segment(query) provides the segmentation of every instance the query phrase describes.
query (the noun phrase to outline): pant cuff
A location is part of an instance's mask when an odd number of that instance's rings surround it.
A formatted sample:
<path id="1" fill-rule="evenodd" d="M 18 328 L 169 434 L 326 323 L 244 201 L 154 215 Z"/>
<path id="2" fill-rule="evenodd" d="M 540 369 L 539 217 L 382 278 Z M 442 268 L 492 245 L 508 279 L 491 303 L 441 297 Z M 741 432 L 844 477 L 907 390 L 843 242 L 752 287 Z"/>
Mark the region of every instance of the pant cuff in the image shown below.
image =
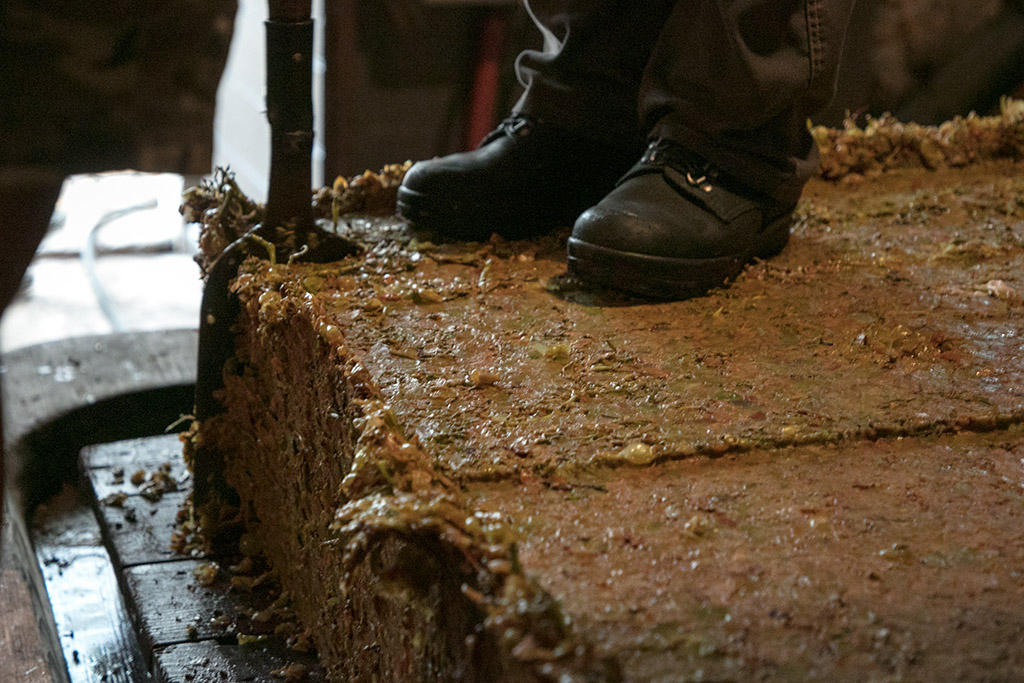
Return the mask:
<path id="1" fill-rule="evenodd" d="M 639 155 L 643 148 L 644 138 L 639 130 L 635 103 L 615 105 L 615 97 L 603 97 L 599 94 L 589 93 L 585 96 L 576 91 L 553 87 L 539 81 L 533 81 L 513 109 L 514 113 L 528 115 L 587 139 L 596 140 L 613 148 Z"/>

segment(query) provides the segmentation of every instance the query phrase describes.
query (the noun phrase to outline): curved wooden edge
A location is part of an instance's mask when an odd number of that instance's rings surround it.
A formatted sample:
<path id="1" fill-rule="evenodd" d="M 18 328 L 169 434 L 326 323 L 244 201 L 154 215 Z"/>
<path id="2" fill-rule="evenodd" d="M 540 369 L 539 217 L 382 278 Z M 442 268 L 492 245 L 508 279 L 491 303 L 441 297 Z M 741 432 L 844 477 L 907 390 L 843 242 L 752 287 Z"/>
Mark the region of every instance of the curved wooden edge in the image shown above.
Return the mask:
<path id="1" fill-rule="evenodd" d="M 45 663 L 50 670 L 27 680 L 68 681 L 52 613 L 39 567 L 34 560 L 26 513 L 45 491 L 55 491 L 76 477 L 78 450 L 97 439 L 109 441 L 160 432 L 178 416 L 174 412 L 191 410 L 196 363 L 197 333 L 193 330 L 172 330 L 74 338 L 25 348 L 4 355 L 0 361 L 3 419 L 3 514 L 0 532 L 0 570 L 4 570 L 4 615 L 24 613 L 29 622 L 38 625 L 39 641 L 27 637 L 25 657 Z M 0 643 L 0 657 L 7 656 L 11 643 Z"/>
<path id="2" fill-rule="evenodd" d="M 194 383 L 198 334 L 195 330 L 169 330 L 80 337 L 28 347 L 5 354 L 0 363 L 0 382 L 3 386 L 4 424 L 4 443 L 12 446 L 38 427 L 72 410 L 120 395 L 177 384 Z"/>

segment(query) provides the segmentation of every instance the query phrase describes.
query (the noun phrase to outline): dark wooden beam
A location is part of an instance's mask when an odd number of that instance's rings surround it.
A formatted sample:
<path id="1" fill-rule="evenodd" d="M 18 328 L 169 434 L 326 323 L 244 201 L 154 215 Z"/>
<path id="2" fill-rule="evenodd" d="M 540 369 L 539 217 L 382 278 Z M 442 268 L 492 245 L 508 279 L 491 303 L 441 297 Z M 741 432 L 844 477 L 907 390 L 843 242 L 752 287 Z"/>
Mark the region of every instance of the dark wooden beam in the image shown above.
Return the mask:
<path id="1" fill-rule="evenodd" d="M 269 20 L 274 21 L 295 22 L 308 20 L 311 15 L 311 0 L 269 0 Z"/>

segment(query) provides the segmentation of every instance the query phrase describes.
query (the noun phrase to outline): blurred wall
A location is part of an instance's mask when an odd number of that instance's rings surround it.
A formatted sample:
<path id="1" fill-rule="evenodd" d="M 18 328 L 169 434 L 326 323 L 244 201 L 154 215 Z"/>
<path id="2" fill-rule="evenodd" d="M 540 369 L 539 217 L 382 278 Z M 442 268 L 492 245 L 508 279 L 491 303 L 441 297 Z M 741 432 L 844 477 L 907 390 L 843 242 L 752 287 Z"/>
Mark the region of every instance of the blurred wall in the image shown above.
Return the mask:
<path id="1" fill-rule="evenodd" d="M 973 110 L 984 114 L 997 105 L 1000 96 L 1014 92 L 1024 81 L 1024 3 L 1016 0 L 857 0 L 840 72 L 837 96 L 832 105 L 815 119 L 822 124 L 839 125 L 846 112 L 879 114 L 888 111 L 903 119 L 926 123 L 937 123 Z"/>
<path id="2" fill-rule="evenodd" d="M 473 91 L 478 56 L 485 53 L 496 60 L 497 83 L 491 119 L 504 117 L 518 96 L 518 85 L 513 72 L 513 61 L 520 50 L 540 42 L 517 0 L 330 0 L 327 6 L 327 46 L 326 108 L 327 177 L 350 175 L 397 161 L 422 159 L 464 149 L 476 143 L 466 141 L 467 118 Z M 497 46 L 483 44 L 495 34 L 486 28 L 488 23 L 497 20 L 500 24 Z"/>

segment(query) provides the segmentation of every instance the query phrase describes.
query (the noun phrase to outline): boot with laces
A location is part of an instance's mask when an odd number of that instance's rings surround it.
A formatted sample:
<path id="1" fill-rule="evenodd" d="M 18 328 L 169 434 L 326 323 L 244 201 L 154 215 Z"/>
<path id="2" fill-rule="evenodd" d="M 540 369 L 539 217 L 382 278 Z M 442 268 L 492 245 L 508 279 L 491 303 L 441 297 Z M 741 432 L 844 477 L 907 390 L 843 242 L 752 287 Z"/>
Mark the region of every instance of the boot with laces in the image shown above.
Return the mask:
<path id="1" fill-rule="evenodd" d="M 516 115 L 506 120 L 474 150 L 416 163 L 408 172 L 398 192 L 398 212 L 417 227 L 435 230 L 441 237 L 485 241 L 494 231 L 509 239 L 530 237 L 560 226 L 570 226 L 580 213 L 606 194 L 635 158 L 635 152 L 617 149 L 602 142 L 584 137 L 525 115 Z"/>
<path id="2" fill-rule="evenodd" d="M 654 298 L 677 299 L 700 295 L 732 279 L 754 258 L 767 258 L 780 252 L 787 243 L 795 205 L 783 205 L 752 191 L 670 140 L 653 141 L 639 162 L 620 179 L 614 190 L 578 218 L 568 243 L 569 270 L 585 282 Z"/>

